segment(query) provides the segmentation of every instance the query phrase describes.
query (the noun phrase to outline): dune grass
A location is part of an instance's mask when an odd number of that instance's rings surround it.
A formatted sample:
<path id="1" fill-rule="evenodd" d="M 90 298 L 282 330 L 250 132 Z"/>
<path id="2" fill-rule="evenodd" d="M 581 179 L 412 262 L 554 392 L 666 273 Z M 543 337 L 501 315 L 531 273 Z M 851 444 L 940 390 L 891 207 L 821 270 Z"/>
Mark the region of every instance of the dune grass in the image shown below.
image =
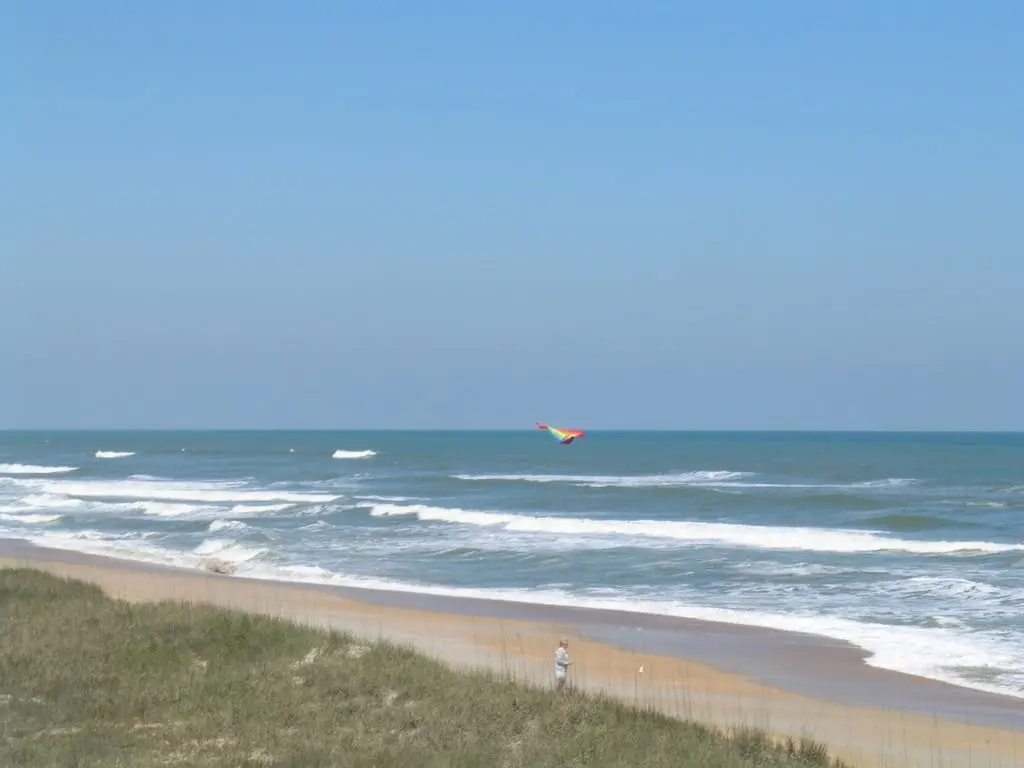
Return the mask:
<path id="1" fill-rule="evenodd" d="M 28 569 L 0 569 L 0 766 L 195 766 L 396 767 L 600 766 L 604 768 L 756 766 L 786 768 L 838 766 L 816 742 L 777 743 L 753 729 L 728 736 L 706 727 L 639 710 L 600 696 L 540 689 L 486 675 L 456 671 L 409 650 L 259 616 L 172 602 L 133 604 L 108 598 L 96 587 Z"/>

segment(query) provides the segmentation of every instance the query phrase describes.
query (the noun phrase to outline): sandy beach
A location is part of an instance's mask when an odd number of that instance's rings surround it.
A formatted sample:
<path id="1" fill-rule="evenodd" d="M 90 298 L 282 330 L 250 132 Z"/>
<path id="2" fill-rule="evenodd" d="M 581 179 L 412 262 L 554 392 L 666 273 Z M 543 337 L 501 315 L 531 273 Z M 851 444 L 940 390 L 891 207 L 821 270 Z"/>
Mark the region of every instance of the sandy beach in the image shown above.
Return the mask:
<path id="1" fill-rule="evenodd" d="M 726 727 L 749 723 L 779 735 L 810 736 L 828 744 L 832 752 L 858 766 L 1017 766 L 1024 760 L 1024 700 L 985 693 L 868 667 L 858 649 L 820 637 L 640 614 L 543 606 L 258 580 L 133 562 L 38 547 L 12 540 L 0 542 L 0 567 L 31 567 L 97 584 L 112 596 L 133 601 L 170 599 L 205 603 L 398 641 L 456 666 L 502 670 L 522 679 L 549 685 L 553 680 L 553 654 L 560 636 L 568 638 L 573 665 L 569 679 L 579 689 L 607 691 L 629 702 Z"/>

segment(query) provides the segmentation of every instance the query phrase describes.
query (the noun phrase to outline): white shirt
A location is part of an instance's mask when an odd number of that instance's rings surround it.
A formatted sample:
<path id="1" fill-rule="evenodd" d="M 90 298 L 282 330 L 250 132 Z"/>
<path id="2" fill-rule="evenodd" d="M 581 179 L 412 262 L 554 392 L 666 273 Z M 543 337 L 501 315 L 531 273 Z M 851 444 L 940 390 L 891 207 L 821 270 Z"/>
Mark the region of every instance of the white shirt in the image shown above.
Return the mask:
<path id="1" fill-rule="evenodd" d="M 564 647 L 559 647 L 555 653 L 555 673 L 557 677 L 564 677 L 569 663 L 568 651 Z"/>

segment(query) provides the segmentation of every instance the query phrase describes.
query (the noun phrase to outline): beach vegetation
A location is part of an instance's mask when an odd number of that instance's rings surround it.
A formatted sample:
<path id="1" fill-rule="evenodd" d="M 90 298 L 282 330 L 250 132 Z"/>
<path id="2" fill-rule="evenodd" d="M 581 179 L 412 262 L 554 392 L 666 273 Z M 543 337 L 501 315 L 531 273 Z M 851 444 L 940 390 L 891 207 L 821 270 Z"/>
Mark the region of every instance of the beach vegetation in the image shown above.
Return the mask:
<path id="1" fill-rule="evenodd" d="M 604 696 L 525 685 L 494 674 L 458 671 L 408 649 L 266 617 L 187 603 L 131 603 L 107 597 L 98 587 L 27 568 L 0 569 L 0 765 L 27 768 L 63 766 L 217 766 L 397 768 L 600 766 L 604 768 L 823 768 L 840 765 L 815 741 L 779 740 L 753 728 L 729 733 L 636 708 Z"/>

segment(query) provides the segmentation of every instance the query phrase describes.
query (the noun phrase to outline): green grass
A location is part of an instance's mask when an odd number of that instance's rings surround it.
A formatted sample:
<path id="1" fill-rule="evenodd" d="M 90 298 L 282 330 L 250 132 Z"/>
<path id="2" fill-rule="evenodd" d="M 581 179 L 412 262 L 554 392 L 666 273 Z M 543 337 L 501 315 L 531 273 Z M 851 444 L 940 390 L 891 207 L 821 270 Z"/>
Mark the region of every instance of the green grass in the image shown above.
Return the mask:
<path id="1" fill-rule="evenodd" d="M 97 587 L 28 569 L 0 569 L 0 766 L 194 766 L 397 767 L 601 766 L 605 768 L 754 766 L 796 768 L 840 766 L 815 742 L 777 744 L 754 729 L 728 736 L 707 727 L 632 708 L 610 699 L 568 691 L 559 693 L 481 674 L 458 672 L 414 652 L 386 643 L 367 644 L 353 637 L 303 627 L 280 620 L 179 603 L 132 604 L 107 598 Z"/>

